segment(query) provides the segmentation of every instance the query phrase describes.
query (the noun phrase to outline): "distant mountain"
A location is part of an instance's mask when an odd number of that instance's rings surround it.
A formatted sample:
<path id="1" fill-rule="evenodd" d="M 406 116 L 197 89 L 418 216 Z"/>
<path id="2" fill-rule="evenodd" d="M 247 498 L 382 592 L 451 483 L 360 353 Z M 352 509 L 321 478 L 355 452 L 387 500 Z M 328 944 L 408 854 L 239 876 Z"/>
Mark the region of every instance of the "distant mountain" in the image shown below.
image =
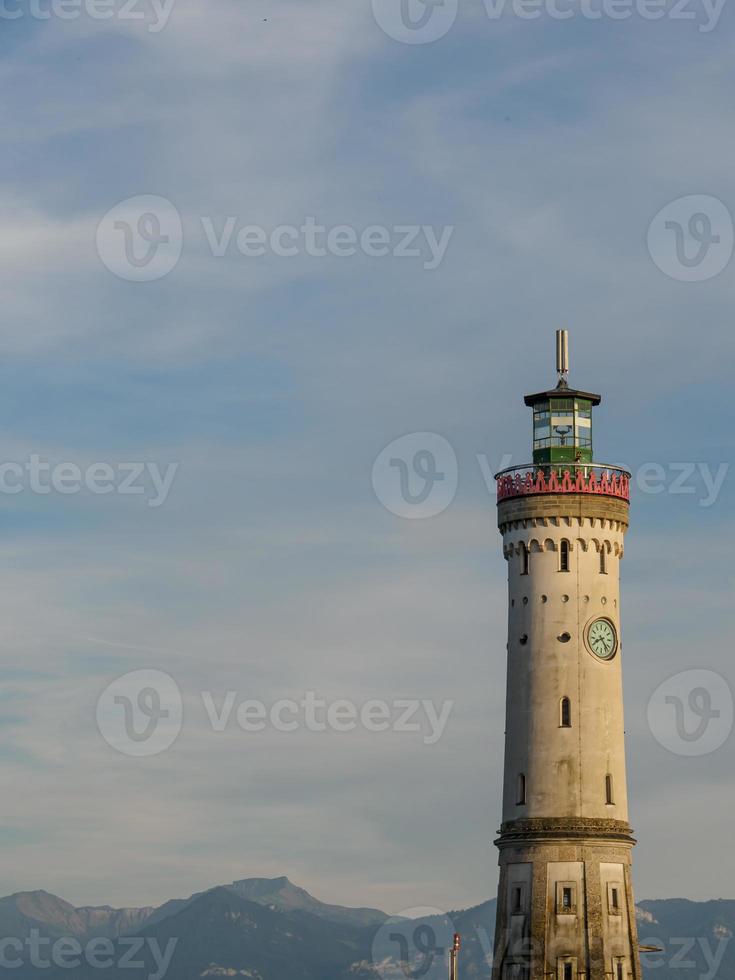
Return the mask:
<path id="1" fill-rule="evenodd" d="M 65 935 L 80 936 L 83 932 L 82 920 L 73 906 L 59 898 L 44 891 L 18 893 L 0 899 L 0 933 L 4 937 L 27 937 L 33 929 L 40 929 L 44 935 L 61 937 Z"/>
<path id="2" fill-rule="evenodd" d="M 326 904 L 318 900 L 284 876 L 272 879 L 262 878 L 243 879 L 221 887 L 247 900 L 276 910 L 287 911 L 301 910 L 330 921 L 362 926 L 379 925 L 388 918 L 387 914 L 378 910 L 369 908 L 349 908 Z M 180 912 L 207 892 L 193 894 L 187 899 L 176 899 L 168 901 L 158 908 L 149 912 L 146 924 L 151 925 Z"/>
<path id="3" fill-rule="evenodd" d="M 60 937 L 69 936 L 84 940 L 96 937 L 107 937 L 114 938 L 140 928 L 153 912 L 154 908 L 114 909 L 107 906 L 75 908 L 67 902 L 45 891 L 20 892 L 0 900 L 0 937 L 14 937 L 24 940 L 35 930 L 46 937 Z"/>
<path id="4" fill-rule="evenodd" d="M 329 921 L 360 926 L 379 926 L 388 919 L 387 914 L 376 909 L 364 908 L 348 908 L 325 904 L 314 898 L 306 891 L 292 884 L 287 877 L 272 879 L 253 878 L 234 882 L 229 888 L 242 898 L 283 911 L 302 910 Z"/>
<path id="5" fill-rule="evenodd" d="M 219 888 L 202 895 L 180 913 L 141 933 L 143 937 L 154 936 L 161 947 L 170 940 L 178 940 L 170 974 L 176 980 L 197 980 L 201 977 L 249 976 L 257 980 L 280 978 L 284 980 L 356 980 L 375 977 L 372 971 L 352 970 L 353 963 L 370 960 L 372 929 L 328 920 L 300 909 L 280 910 L 241 897 L 231 888 Z"/>
<path id="6" fill-rule="evenodd" d="M 735 900 L 716 900 L 704 902 L 694 902 L 684 899 L 640 901 L 637 911 L 639 938 L 641 944 L 663 948 L 663 953 L 645 954 L 642 958 L 644 974 L 652 980 L 735 980 Z"/>
<path id="7" fill-rule="evenodd" d="M 281 911 L 240 897 L 231 887 L 220 887 L 201 894 L 177 913 L 139 931 L 141 946 L 134 956 L 140 965 L 136 968 L 121 964 L 128 940 L 118 940 L 115 958 L 119 965 L 104 970 L 105 980 L 142 980 L 158 976 L 162 955 L 168 950 L 174 951 L 165 975 L 171 980 L 200 980 L 204 978 L 247 978 L 251 980 L 381 980 L 369 965 L 372 928 L 335 922 L 300 910 Z M 20 980 L 40 979 L 55 980 L 70 976 L 67 969 L 22 972 L 14 975 Z M 88 963 L 74 969 L 74 980 L 99 980 L 100 969 Z"/>
<path id="8" fill-rule="evenodd" d="M 393 980 L 404 975 L 391 920 L 379 910 L 346 908 L 324 904 L 285 878 L 242 880 L 166 904 L 157 909 L 77 908 L 46 892 L 20 893 L 0 900 L 0 938 L 29 936 L 32 930 L 51 938 L 74 937 L 81 943 L 105 936 L 115 965 L 104 968 L 105 980 L 215 980 Z M 643 955 L 645 980 L 735 980 L 735 901 L 723 900 L 697 903 L 682 899 L 642 901 L 637 910 L 640 942 L 664 950 Z M 435 937 L 444 946 L 454 930 L 462 934 L 461 980 L 490 980 L 496 902 L 492 900 L 474 908 L 411 922 L 407 933 L 405 920 L 398 921 L 395 932 Z M 99 980 L 100 967 L 88 962 L 73 969 L 34 969 L 27 965 L 13 971 L 13 980 Z M 442 959 L 423 979 L 444 977 Z"/>

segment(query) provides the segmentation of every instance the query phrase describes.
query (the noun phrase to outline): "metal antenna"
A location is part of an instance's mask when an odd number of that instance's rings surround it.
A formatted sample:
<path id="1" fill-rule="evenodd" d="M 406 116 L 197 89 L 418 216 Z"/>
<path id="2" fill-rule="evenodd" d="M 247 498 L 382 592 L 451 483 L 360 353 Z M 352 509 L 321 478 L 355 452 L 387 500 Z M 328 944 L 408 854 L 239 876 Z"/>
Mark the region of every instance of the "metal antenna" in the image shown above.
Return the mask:
<path id="1" fill-rule="evenodd" d="M 450 980 L 458 980 L 458 957 L 461 946 L 461 938 L 459 934 L 455 932 L 454 937 L 453 947 L 450 951 Z"/>
<path id="2" fill-rule="evenodd" d="M 569 370 L 569 335 L 567 330 L 556 330 L 556 365 L 559 378 L 557 387 L 564 388 L 568 386 L 567 377 Z"/>

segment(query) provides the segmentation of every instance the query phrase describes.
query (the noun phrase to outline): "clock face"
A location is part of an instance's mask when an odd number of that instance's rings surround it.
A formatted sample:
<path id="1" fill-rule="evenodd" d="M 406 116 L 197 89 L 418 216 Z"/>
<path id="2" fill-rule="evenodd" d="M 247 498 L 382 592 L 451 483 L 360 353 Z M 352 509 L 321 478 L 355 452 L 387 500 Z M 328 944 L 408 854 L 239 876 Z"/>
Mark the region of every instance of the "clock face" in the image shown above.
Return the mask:
<path id="1" fill-rule="evenodd" d="M 617 650 L 617 638 L 615 629 L 611 622 L 606 619 L 597 619 L 589 627 L 587 636 L 589 647 L 596 656 L 604 660 L 609 660 L 613 658 Z"/>

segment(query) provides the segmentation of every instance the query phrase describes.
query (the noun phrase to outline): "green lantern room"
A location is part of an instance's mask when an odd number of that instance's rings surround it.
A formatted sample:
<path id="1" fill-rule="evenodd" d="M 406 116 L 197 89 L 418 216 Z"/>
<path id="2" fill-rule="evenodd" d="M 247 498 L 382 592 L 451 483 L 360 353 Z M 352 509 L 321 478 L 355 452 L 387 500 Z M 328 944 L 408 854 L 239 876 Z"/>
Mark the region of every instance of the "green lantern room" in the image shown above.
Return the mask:
<path id="1" fill-rule="evenodd" d="M 525 397 L 525 404 L 533 408 L 533 464 L 591 463 L 593 459 L 592 421 L 592 409 L 601 403 L 601 396 L 560 386 L 553 390 Z"/>

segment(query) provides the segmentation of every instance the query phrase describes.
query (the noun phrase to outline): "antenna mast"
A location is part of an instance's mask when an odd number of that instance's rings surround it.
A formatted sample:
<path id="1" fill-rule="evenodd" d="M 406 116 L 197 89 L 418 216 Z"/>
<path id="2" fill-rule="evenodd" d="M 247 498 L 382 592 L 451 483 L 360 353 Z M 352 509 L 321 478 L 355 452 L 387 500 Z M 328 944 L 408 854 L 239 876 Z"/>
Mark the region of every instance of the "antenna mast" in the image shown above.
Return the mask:
<path id="1" fill-rule="evenodd" d="M 458 980 L 458 955 L 461 948 L 461 935 L 455 932 L 454 937 L 453 947 L 450 952 L 450 980 Z"/>
<path id="2" fill-rule="evenodd" d="M 566 388 L 568 384 L 567 376 L 569 372 L 569 335 L 567 330 L 556 330 L 556 365 L 558 376 L 557 388 Z"/>

